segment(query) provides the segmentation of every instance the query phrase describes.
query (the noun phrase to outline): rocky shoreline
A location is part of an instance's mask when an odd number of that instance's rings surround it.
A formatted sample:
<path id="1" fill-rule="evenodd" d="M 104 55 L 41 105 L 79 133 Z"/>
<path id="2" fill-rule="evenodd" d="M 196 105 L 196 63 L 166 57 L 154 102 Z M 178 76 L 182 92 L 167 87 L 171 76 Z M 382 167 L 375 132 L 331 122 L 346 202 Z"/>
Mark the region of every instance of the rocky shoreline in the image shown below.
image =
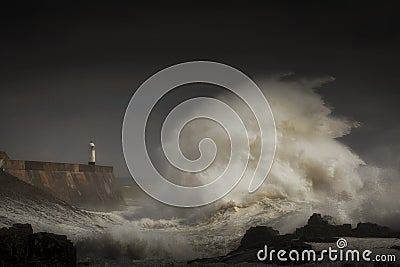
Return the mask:
<path id="1" fill-rule="evenodd" d="M 228 264 L 251 263 L 261 263 L 257 257 L 257 252 L 262 249 L 267 245 L 269 250 L 283 250 L 287 252 L 295 250 L 301 253 L 302 251 L 312 249 L 311 243 L 334 243 L 341 237 L 372 238 L 400 238 L 400 233 L 391 230 L 390 228 L 371 223 L 358 223 L 356 227 L 352 228 L 350 224 L 337 225 L 330 223 L 330 217 L 322 217 L 321 214 L 314 213 L 309 219 L 306 225 L 296 229 L 294 233 L 282 235 L 276 230 L 270 227 L 264 226 L 258 226 L 248 229 L 242 239 L 238 248 L 224 256 L 202 259 L 196 259 L 188 263 L 209 264 L 223 263 Z M 298 261 L 293 262 L 289 259 L 285 262 L 277 262 L 276 258 L 271 261 L 267 258 L 263 263 L 271 263 L 280 265 L 293 264 L 303 264 L 307 262 Z M 392 249 L 398 248 L 394 245 Z"/>
<path id="2" fill-rule="evenodd" d="M 241 240 L 239 247 L 226 255 L 217 257 L 198 259 L 183 263 L 172 264 L 173 266 L 192 265 L 196 266 L 209 265 L 253 264 L 260 263 L 256 253 L 266 245 L 269 249 L 290 251 L 295 250 L 299 252 L 312 249 L 312 243 L 334 243 L 341 237 L 362 239 L 366 238 L 395 238 L 400 239 L 400 233 L 380 225 L 369 223 L 360 223 L 353 229 L 350 224 L 336 225 L 330 222 L 330 217 L 324 217 L 319 214 L 313 214 L 306 225 L 296 229 L 293 233 L 282 235 L 275 229 L 265 226 L 258 226 L 249 228 Z M 30 224 L 15 224 L 10 228 L 0 228 L 0 266 L 52 266 L 69 267 L 77 265 L 76 248 L 64 235 L 58 235 L 44 232 L 34 233 Z M 307 261 L 293 261 L 280 262 L 268 259 L 262 263 L 282 265 L 293 264 L 305 264 Z M 148 261 L 137 262 L 133 259 L 128 259 L 123 266 L 147 266 Z M 399 251 L 399 245 L 393 245 L 387 248 Z M 83 262 L 84 266 L 96 266 L 89 262 Z M 117 262 L 113 262 L 112 266 L 120 266 Z M 80 267 L 82 262 L 77 262 Z"/>
<path id="3" fill-rule="evenodd" d="M 44 232 L 33 233 L 33 230 L 30 224 L 15 224 L 8 228 L 0 228 L 0 266 L 44 266 L 71 267 L 76 266 L 76 250 L 72 242 L 64 235 L 60 235 Z"/>

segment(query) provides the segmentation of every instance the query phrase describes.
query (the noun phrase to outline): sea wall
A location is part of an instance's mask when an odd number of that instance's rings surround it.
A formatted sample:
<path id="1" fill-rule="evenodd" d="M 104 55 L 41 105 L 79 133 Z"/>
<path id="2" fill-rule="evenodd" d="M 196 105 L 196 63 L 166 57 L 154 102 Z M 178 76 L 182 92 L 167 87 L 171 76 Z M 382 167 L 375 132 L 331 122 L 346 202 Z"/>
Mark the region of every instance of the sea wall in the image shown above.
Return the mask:
<path id="1" fill-rule="evenodd" d="M 4 171 L 19 178 L 23 181 L 50 193 L 56 197 L 70 204 L 83 208 L 99 210 L 107 210 L 117 208 L 124 203 L 116 178 L 113 173 L 113 167 L 109 166 L 105 166 L 44 162 L 4 159 L 2 167 Z"/>

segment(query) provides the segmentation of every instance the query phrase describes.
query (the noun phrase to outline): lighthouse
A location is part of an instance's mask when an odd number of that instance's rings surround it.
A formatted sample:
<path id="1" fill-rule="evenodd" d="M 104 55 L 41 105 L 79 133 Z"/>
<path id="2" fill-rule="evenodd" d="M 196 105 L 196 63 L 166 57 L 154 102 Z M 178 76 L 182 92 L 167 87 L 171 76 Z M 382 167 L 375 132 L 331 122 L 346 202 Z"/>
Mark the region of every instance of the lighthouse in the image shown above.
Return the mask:
<path id="1" fill-rule="evenodd" d="M 95 165 L 95 145 L 93 141 L 90 141 L 89 146 L 89 160 L 88 164 L 91 165 Z"/>

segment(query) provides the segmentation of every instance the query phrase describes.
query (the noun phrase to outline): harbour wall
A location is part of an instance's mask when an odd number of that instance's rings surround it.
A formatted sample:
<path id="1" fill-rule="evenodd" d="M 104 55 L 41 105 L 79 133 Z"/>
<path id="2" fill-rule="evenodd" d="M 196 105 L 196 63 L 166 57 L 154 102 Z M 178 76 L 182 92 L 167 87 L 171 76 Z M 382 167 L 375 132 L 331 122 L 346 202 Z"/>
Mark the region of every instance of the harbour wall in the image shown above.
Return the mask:
<path id="1" fill-rule="evenodd" d="M 3 157 L 2 170 L 15 176 L 23 181 L 50 193 L 54 196 L 72 205 L 87 209 L 98 210 L 111 210 L 119 207 L 125 204 L 115 176 L 113 172 L 113 167 L 109 166 L 87 165 L 81 164 L 59 163 L 34 161 L 14 160 Z"/>

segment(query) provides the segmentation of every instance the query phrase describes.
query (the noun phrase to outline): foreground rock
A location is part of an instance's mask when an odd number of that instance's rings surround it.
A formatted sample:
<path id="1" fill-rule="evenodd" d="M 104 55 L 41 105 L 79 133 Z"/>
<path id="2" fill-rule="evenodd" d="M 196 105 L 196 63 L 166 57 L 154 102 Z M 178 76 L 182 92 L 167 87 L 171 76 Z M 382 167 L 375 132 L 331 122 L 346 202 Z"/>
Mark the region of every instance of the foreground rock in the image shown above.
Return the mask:
<path id="1" fill-rule="evenodd" d="M 276 251 L 281 250 L 285 250 L 287 253 L 292 250 L 295 250 L 301 253 L 304 250 L 308 250 L 312 248 L 311 245 L 299 240 L 292 234 L 280 235 L 278 231 L 270 227 L 262 226 L 258 226 L 249 228 L 242 239 L 239 247 L 225 256 L 196 260 L 189 262 L 191 263 L 195 262 L 204 264 L 217 263 L 235 264 L 244 262 L 253 263 L 261 263 L 257 257 L 258 250 L 265 248 L 263 247 L 267 245 L 269 251 L 274 250 Z M 275 257 L 271 259 L 267 257 L 263 263 L 268 263 L 283 264 L 281 262 L 277 262 Z M 284 264 L 294 264 L 289 258 Z M 296 264 L 305 263 L 297 260 Z"/>
<path id="2" fill-rule="evenodd" d="M 286 256 L 290 251 L 295 250 L 301 255 L 304 250 L 309 250 L 313 247 L 307 243 L 333 243 L 337 241 L 339 237 L 378 238 L 400 237 L 400 234 L 393 231 L 387 227 L 377 225 L 370 223 L 360 223 L 353 230 L 350 224 L 334 225 L 330 217 L 323 217 L 319 214 L 314 213 L 309 219 L 307 225 L 296 229 L 293 234 L 280 235 L 278 231 L 266 226 L 258 226 L 248 229 L 242 239 L 238 248 L 224 256 L 194 260 L 188 263 L 212 264 L 217 263 L 231 264 L 250 263 L 261 263 L 256 254 L 267 245 L 269 251 L 275 250 L 275 252 L 282 250 L 286 251 Z M 292 262 L 288 259 L 286 262 L 278 261 L 276 256 L 271 259 L 267 258 L 262 262 L 282 265 L 307 263 L 300 261 Z M 393 249 L 398 249 L 398 245 L 390 248 Z"/>
<path id="3" fill-rule="evenodd" d="M 376 237 L 380 238 L 395 237 L 400 237 L 399 233 L 394 232 L 390 228 L 371 223 L 358 223 L 356 228 L 352 229 L 351 224 L 335 225 L 330 222 L 329 223 L 330 217 L 323 217 L 319 214 L 314 213 L 308 220 L 308 224 L 300 228 L 297 228 L 295 232 L 295 236 L 303 241 L 310 242 L 335 242 L 337 239 L 337 237 Z"/>
<path id="4" fill-rule="evenodd" d="M 49 266 L 68 267 L 76 265 L 76 251 L 71 241 L 68 240 L 66 236 L 53 234 L 44 232 L 34 233 L 30 224 L 15 224 L 9 228 L 0 228 L 0 266 Z"/>
<path id="5" fill-rule="evenodd" d="M 389 237 L 400 237 L 400 234 L 393 231 L 390 228 L 371 223 L 358 223 L 356 228 L 352 230 L 352 235 L 350 236 L 359 237 L 380 237 L 384 238 Z"/>
<path id="6" fill-rule="evenodd" d="M 336 225 L 330 224 L 330 217 L 323 217 L 319 214 L 314 213 L 309 219 L 307 225 L 296 229 L 295 233 L 296 237 L 297 237 L 304 241 L 309 242 L 336 242 L 336 237 L 347 236 L 351 236 L 352 228 L 350 224 Z"/>

